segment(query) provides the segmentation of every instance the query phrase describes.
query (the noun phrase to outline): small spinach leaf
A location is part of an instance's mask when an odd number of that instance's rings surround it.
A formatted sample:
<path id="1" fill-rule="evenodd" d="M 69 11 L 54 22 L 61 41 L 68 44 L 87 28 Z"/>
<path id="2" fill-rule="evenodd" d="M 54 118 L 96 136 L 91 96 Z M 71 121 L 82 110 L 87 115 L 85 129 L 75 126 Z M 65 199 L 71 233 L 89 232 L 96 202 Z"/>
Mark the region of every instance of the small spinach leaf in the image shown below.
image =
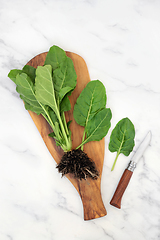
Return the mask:
<path id="1" fill-rule="evenodd" d="M 110 137 L 109 148 L 110 151 L 113 152 L 117 152 L 117 154 L 113 165 L 111 170 L 113 171 L 118 157 L 120 153 L 122 153 L 126 156 L 128 156 L 133 149 L 134 145 L 135 145 L 134 141 L 135 133 L 135 129 L 133 123 L 127 118 L 123 118 L 123 119 L 119 121 L 113 130 Z"/>
<path id="2" fill-rule="evenodd" d="M 69 93 L 66 95 L 65 96 L 62 100 L 60 106 L 60 112 L 70 111 L 69 110 L 71 109 L 71 106 L 68 96 L 71 94 Z"/>
<path id="3" fill-rule="evenodd" d="M 33 67 L 29 65 L 25 65 L 22 70 L 22 72 L 26 73 L 30 78 L 31 79 L 34 84 L 35 82 L 35 75 L 36 69 Z"/>
<path id="4" fill-rule="evenodd" d="M 8 76 L 16 85 L 16 76 L 21 73 L 22 73 L 22 70 L 16 69 L 14 69 L 10 71 L 8 75 Z"/>

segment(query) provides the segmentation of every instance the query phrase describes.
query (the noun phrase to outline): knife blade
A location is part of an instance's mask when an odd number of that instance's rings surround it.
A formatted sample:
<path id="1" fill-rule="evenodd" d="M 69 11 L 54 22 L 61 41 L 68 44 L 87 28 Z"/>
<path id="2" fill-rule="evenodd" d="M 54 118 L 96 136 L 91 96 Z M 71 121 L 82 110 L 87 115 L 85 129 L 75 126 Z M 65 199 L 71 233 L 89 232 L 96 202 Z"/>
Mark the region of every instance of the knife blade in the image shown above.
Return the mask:
<path id="1" fill-rule="evenodd" d="M 120 209 L 121 207 L 121 201 L 124 193 L 129 183 L 132 176 L 133 172 L 136 167 L 137 164 L 143 155 L 145 151 L 149 145 L 151 141 L 151 137 L 152 137 L 151 131 L 149 131 L 144 138 L 133 155 L 133 156 L 130 161 L 127 167 L 124 171 L 120 180 L 113 196 L 110 202 L 111 205 Z"/>

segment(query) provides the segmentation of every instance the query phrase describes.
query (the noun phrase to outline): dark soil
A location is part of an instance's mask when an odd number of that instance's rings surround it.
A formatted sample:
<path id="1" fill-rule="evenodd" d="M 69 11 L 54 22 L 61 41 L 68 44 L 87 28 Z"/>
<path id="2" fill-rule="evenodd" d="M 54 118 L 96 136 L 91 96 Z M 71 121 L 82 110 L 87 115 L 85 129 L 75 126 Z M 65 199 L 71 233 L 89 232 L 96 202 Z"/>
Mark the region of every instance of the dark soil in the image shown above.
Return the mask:
<path id="1" fill-rule="evenodd" d="M 92 159 L 90 159 L 86 153 L 79 149 L 75 150 L 73 150 L 65 153 L 62 158 L 60 162 L 57 166 L 59 172 L 62 173 L 62 176 L 69 173 L 73 174 L 74 177 L 81 180 L 84 179 L 90 178 L 95 180 L 98 178 L 99 174 L 98 169 L 97 171 L 96 166 Z"/>

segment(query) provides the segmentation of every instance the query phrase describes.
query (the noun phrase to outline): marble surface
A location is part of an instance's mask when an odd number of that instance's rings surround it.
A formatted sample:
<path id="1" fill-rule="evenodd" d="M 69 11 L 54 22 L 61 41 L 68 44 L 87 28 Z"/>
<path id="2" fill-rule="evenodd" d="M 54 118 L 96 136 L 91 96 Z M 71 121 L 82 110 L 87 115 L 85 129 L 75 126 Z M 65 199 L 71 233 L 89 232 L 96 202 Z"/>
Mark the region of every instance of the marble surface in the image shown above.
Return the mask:
<path id="1" fill-rule="evenodd" d="M 160 152 L 159 148 L 160 138 L 160 0 L 154 0 L 76 0 L 26 0 L 0 0 L 0 147 L 0 240 L 61 240 L 65 239 L 76 240 L 160 240 Z M 14 83 L 7 76 L 9 71 L 14 68 L 20 68 L 34 56 L 49 49 L 53 45 L 57 45 L 65 50 L 74 52 L 82 56 L 87 64 L 91 79 L 100 79 L 106 87 L 108 100 L 107 106 L 111 108 L 113 116 L 111 129 L 105 139 L 105 155 L 101 189 L 103 201 L 107 211 L 107 216 L 89 221 L 84 221 L 82 204 L 77 192 L 67 179 L 60 176 L 55 168 L 56 164 L 49 153 L 28 113 L 24 108 L 23 103 L 16 92 Z M 152 140 L 137 167 L 122 200 L 122 209 L 118 210 L 109 204 L 119 180 L 131 157 L 120 155 L 114 171 L 110 171 L 116 154 L 109 152 L 108 147 L 110 134 L 116 123 L 124 117 L 128 117 L 134 123 L 136 131 L 135 142 L 135 149 L 149 129 L 152 133 Z"/>

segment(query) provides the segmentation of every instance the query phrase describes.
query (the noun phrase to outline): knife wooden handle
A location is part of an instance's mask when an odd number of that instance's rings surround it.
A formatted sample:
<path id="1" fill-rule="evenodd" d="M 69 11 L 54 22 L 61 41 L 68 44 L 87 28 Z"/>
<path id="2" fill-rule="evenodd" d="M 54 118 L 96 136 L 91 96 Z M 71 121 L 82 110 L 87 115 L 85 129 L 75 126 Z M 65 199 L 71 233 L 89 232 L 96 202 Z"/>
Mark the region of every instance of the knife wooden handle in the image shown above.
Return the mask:
<path id="1" fill-rule="evenodd" d="M 120 180 L 116 190 L 110 202 L 110 204 L 120 209 L 121 207 L 121 203 L 122 197 L 129 183 L 131 177 L 133 173 L 133 172 L 127 169 L 126 168 Z"/>

